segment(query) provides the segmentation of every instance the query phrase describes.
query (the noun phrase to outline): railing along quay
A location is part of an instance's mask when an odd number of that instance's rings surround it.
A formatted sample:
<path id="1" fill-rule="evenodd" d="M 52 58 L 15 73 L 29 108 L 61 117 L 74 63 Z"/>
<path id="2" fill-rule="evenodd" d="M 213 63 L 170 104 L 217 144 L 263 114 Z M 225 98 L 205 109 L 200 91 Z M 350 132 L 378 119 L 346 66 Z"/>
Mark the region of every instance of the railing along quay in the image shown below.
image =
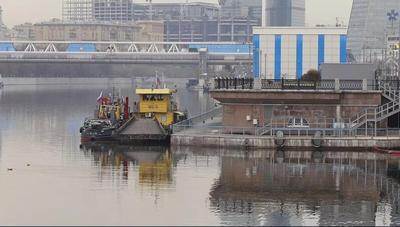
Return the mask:
<path id="1" fill-rule="evenodd" d="M 225 78 L 217 77 L 219 78 L 215 78 L 215 89 L 253 89 L 254 83 L 254 79 L 252 78 Z"/>
<path id="2" fill-rule="evenodd" d="M 261 79 L 261 89 L 266 90 L 270 90 L 274 89 L 279 90 L 365 90 L 369 87 L 366 80 L 327 80 L 313 81 L 307 80 L 285 79 L 277 80 L 265 79 Z M 215 89 L 253 89 L 255 86 L 255 82 L 253 78 L 235 78 L 228 77 L 224 78 L 215 78 Z M 375 88 L 374 82 L 372 86 Z"/>

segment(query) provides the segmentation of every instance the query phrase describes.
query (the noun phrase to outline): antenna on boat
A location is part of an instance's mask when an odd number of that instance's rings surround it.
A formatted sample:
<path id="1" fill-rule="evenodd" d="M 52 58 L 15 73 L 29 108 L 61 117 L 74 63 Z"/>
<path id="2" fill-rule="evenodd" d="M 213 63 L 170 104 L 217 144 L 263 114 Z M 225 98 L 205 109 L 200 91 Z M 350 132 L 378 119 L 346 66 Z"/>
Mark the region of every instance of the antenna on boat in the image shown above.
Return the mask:
<path id="1" fill-rule="evenodd" d="M 162 72 L 162 76 L 163 86 L 164 90 L 166 88 L 165 77 L 164 76 L 164 72 Z"/>
<path id="2" fill-rule="evenodd" d="M 156 71 L 156 89 L 159 89 L 162 85 L 161 86 L 161 81 L 158 75 L 158 71 Z"/>

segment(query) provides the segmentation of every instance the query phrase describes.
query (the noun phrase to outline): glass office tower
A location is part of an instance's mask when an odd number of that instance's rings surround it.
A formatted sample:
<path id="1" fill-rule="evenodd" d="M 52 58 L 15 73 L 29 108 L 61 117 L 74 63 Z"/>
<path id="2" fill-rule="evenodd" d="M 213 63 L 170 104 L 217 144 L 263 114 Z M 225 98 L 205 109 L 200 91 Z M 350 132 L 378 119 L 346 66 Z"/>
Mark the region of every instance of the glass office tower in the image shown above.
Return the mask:
<path id="1" fill-rule="evenodd" d="M 348 48 L 349 60 L 353 62 L 373 62 L 382 58 L 386 55 L 387 43 L 388 37 L 399 36 L 400 22 L 400 17 L 396 16 L 396 20 L 389 20 L 389 14 L 393 9 L 395 13 L 400 11 L 400 0 L 354 0 L 349 24 L 348 35 Z"/>
<path id="2" fill-rule="evenodd" d="M 267 16 L 268 26 L 305 26 L 305 0 L 267 0 Z"/>

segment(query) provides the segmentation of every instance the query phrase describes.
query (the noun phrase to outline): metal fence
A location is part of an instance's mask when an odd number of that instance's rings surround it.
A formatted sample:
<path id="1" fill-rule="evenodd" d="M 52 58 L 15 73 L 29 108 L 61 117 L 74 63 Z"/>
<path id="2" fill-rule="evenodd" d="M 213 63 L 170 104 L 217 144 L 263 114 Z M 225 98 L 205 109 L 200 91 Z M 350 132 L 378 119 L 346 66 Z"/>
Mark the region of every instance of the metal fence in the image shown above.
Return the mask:
<path id="1" fill-rule="evenodd" d="M 252 89 L 254 85 L 254 79 L 252 78 L 225 78 L 217 77 L 219 78 L 215 78 L 215 89 Z"/>
<path id="2" fill-rule="evenodd" d="M 362 90 L 364 82 L 363 80 L 339 80 L 337 85 L 336 80 L 325 80 L 315 81 L 305 80 L 287 79 L 275 80 L 265 79 L 261 79 L 261 89 L 278 89 L 289 90 L 293 89 L 300 90 L 333 90 L 337 89 L 342 90 Z M 232 78 L 228 77 L 226 78 L 215 78 L 215 89 L 254 89 L 254 78 Z M 372 83 L 368 83 L 369 87 L 375 90 L 374 81 Z"/>

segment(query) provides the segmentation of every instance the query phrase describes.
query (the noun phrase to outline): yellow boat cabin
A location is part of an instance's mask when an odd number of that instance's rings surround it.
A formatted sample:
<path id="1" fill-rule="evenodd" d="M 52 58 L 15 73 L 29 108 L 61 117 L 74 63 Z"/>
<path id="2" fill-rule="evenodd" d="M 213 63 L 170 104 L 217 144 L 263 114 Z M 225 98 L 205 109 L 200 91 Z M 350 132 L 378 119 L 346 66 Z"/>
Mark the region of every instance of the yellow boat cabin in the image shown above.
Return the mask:
<path id="1" fill-rule="evenodd" d="M 174 89 L 169 89 L 165 88 L 163 89 L 136 89 L 136 93 L 139 97 L 138 113 L 142 116 L 149 118 L 155 118 L 164 126 L 170 126 L 175 123 L 183 119 L 182 113 L 178 112 L 177 108 L 177 104 L 173 101 L 173 96 L 177 91 Z"/>

